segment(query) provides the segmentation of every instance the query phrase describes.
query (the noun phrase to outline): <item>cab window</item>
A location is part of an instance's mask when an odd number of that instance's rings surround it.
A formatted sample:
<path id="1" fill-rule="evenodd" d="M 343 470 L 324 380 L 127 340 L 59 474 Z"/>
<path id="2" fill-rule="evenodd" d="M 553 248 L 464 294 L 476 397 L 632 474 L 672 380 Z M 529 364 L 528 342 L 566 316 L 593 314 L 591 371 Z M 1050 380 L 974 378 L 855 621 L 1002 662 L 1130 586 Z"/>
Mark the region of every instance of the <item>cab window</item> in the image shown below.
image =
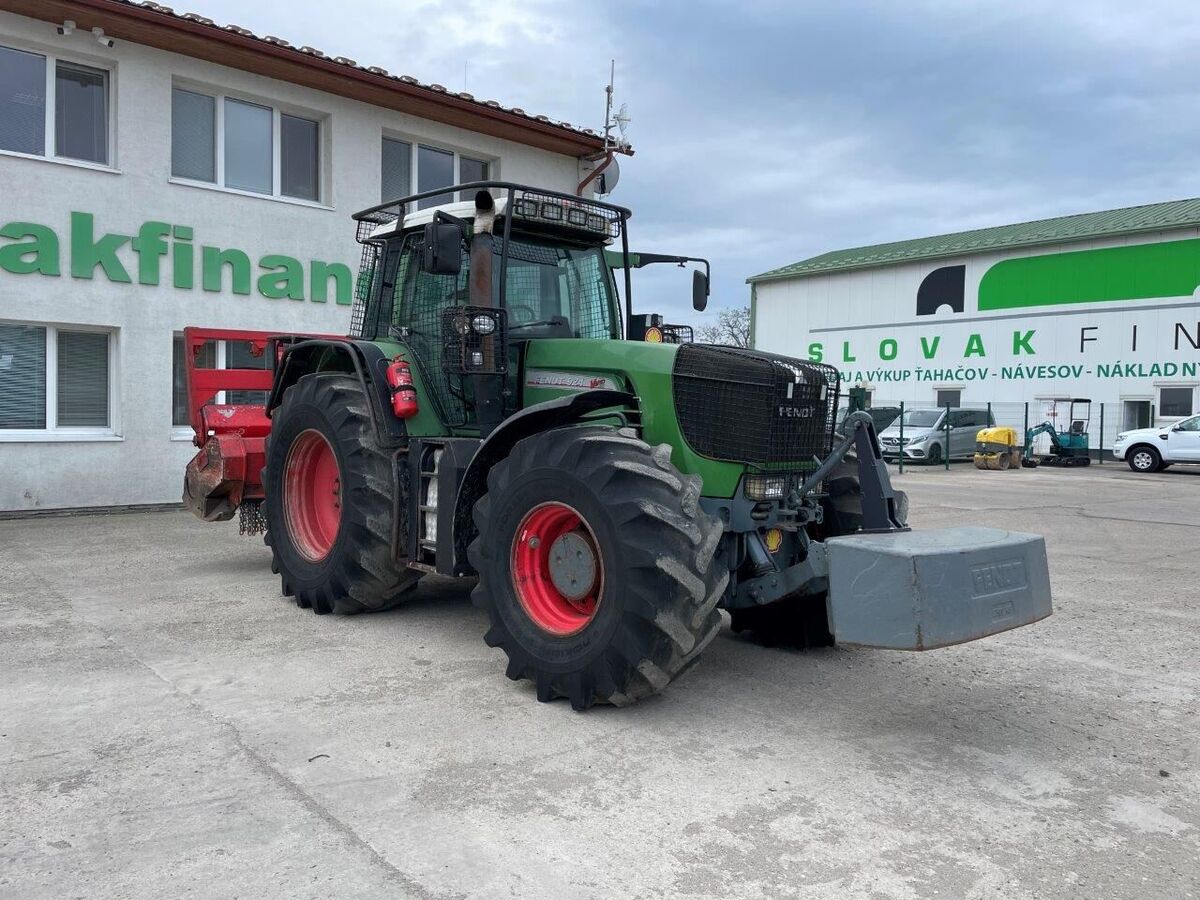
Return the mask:
<path id="1" fill-rule="evenodd" d="M 506 277 L 505 301 L 511 338 L 560 337 L 617 338 L 613 296 L 601 248 L 567 246 L 513 238 L 510 242 Z M 464 248 L 461 271 L 456 275 L 435 275 L 420 269 L 421 236 L 413 233 L 405 238 L 401 253 L 391 317 L 392 324 L 418 336 L 437 337 L 440 333 L 440 315 L 447 307 L 469 304 L 469 256 Z M 499 240 L 493 258 L 493 303 L 499 303 L 500 255 Z"/>
<path id="2" fill-rule="evenodd" d="M 510 243 L 505 295 L 510 335 L 514 338 L 544 336 L 588 338 L 616 338 L 610 283 L 600 247 L 575 247 L 512 239 Z M 498 279 L 499 253 L 495 258 Z"/>
<path id="3" fill-rule="evenodd" d="M 1200 416 L 1198 416 L 1179 422 L 1176 426 L 1178 430 L 1186 432 L 1196 432 L 1200 431 Z"/>

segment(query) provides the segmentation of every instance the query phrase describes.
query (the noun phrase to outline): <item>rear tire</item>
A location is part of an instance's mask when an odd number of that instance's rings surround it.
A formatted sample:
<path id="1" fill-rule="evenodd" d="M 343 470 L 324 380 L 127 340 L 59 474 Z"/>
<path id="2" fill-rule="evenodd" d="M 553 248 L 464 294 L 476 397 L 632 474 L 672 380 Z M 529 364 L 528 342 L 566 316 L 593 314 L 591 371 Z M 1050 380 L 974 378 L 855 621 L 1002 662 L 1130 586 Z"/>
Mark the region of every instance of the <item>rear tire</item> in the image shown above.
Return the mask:
<path id="1" fill-rule="evenodd" d="M 723 532 L 719 523 L 699 508 L 700 477 L 682 475 L 671 463 L 669 445 L 654 447 L 609 428 L 567 427 L 527 437 L 489 472 L 487 492 L 473 507 L 478 536 L 469 547 L 469 559 L 481 578 L 471 597 L 490 617 L 485 641 L 508 655 L 507 677 L 534 681 L 539 702 L 565 696 L 578 711 L 600 702 L 624 705 L 657 692 L 690 666 L 720 629 L 718 605 L 728 583 L 729 571 L 715 556 Z M 557 569 L 548 554 L 564 540 L 571 552 L 585 558 L 582 566 Z M 570 588 L 580 576 L 578 592 Z"/>
<path id="2" fill-rule="evenodd" d="M 1161 455 L 1154 447 L 1147 445 L 1140 445 L 1133 448 L 1127 455 L 1127 462 L 1131 470 L 1139 474 L 1154 473 L 1162 463 Z"/>
<path id="3" fill-rule="evenodd" d="M 390 455 L 375 443 L 367 400 L 357 380 L 346 375 L 313 375 L 304 376 L 287 390 L 274 416 L 266 451 L 264 515 L 267 523 L 265 541 L 272 551 L 272 570 L 280 574 L 283 595 L 295 597 L 296 605 L 316 612 L 346 614 L 385 610 L 397 605 L 421 577 L 416 571 L 398 566 L 392 557 L 393 483 Z M 332 495 L 336 515 L 329 504 Z"/>

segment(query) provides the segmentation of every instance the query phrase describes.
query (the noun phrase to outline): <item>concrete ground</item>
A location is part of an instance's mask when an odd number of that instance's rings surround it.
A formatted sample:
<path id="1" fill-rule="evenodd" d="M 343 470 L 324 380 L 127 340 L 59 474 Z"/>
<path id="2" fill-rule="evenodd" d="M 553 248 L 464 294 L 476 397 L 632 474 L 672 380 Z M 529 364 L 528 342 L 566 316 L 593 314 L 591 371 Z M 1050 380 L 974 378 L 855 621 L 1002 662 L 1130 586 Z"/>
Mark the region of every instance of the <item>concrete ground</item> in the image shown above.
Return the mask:
<path id="1" fill-rule="evenodd" d="M 1047 534 L 1057 611 L 1042 623 L 970 645 L 923 654 L 839 649 L 804 653 L 760 648 L 725 630 L 695 669 L 660 696 L 634 707 L 574 713 L 566 702 L 538 704 L 530 686 L 505 680 L 502 656 L 484 646 L 482 616 L 469 604 L 467 584 L 430 579 L 407 606 L 387 614 L 347 619 L 314 616 L 281 598 L 262 543 L 172 512 L 0 522 L 0 897 L 374 897 L 1127 898 L 1175 900 L 1200 896 L 1200 468 L 1137 477 L 1119 465 L 1083 470 L 994 473 L 911 469 L 897 481 L 911 494 L 914 525 L 992 524 Z"/>

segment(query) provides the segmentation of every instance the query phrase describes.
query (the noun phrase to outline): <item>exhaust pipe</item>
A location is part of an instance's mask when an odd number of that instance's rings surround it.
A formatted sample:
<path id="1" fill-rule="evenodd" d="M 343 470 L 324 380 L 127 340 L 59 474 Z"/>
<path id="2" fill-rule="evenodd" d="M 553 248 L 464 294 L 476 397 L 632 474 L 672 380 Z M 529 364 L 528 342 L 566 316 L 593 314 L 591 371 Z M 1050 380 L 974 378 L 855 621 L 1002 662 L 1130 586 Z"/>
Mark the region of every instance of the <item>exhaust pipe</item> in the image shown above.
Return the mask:
<path id="1" fill-rule="evenodd" d="M 493 232 L 496 214 L 494 199 L 489 192 L 482 190 L 475 195 L 475 213 L 470 254 L 469 302 L 472 306 L 485 307 L 493 306 L 493 297 L 492 260 L 494 249 L 494 239 Z"/>

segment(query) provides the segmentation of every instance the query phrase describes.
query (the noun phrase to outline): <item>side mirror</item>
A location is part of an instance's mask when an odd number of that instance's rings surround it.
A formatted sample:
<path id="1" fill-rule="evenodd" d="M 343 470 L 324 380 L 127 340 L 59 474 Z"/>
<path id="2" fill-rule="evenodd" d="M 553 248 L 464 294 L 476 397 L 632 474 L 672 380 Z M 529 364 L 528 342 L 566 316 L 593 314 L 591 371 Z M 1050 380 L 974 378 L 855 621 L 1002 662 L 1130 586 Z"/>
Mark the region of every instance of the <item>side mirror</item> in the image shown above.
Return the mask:
<path id="1" fill-rule="evenodd" d="M 426 225 L 424 231 L 424 246 L 422 260 L 422 269 L 432 274 L 447 275 L 458 275 L 462 266 L 462 247 L 463 231 L 457 224 L 434 221 Z"/>
<path id="2" fill-rule="evenodd" d="M 707 276 L 697 268 L 693 273 L 692 300 L 694 310 L 701 312 L 706 309 L 709 292 L 709 281 Z"/>

